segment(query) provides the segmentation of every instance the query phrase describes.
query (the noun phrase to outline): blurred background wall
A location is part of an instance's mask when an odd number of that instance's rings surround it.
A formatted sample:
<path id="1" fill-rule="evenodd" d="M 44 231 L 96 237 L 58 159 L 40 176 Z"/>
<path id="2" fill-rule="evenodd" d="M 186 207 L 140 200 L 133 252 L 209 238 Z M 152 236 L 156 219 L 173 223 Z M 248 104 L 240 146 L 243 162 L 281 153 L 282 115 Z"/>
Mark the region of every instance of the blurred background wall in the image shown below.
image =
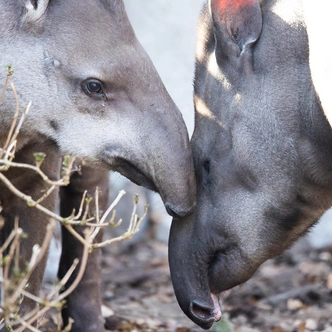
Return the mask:
<path id="1" fill-rule="evenodd" d="M 196 34 L 196 23 L 204 0 L 180 0 L 171 2 L 166 0 L 124 0 L 129 18 L 133 26 L 137 36 L 143 46 L 151 58 L 165 85 L 171 96 L 179 108 L 183 115 L 190 133 L 193 131 L 194 115 L 192 99 L 193 85 L 192 85 L 194 69 L 194 54 Z"/>

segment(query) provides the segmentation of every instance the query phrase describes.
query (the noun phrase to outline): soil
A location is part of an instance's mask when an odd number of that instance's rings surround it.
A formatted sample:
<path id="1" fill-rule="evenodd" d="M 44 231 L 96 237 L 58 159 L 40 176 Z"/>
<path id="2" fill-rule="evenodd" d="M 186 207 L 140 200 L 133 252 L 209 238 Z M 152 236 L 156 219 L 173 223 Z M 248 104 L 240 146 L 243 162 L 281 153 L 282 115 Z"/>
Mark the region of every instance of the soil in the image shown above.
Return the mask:
<path id="1" fill-rule="evenodd" d="M 210 331 L 217 332 L 304 332 L 319 331 L 332 332 L 332 247 L 317 250 L 310 247 L 305 240 L 301 240 L 295 247 L 279 257 L 264 263 L 253 278 L 246 283 L 222 294 L 221 299 L 223 310 L 223 317 L 221 321 L 214 324 Z M 141 239 L 140 241 L 129 243 L 123 242 L 104 248 L 102 264 L 103 270 L 103 295 L 105 323 L 107 329 L 114 332 L 198 332 L 203 330 L 193 323 L 183 314 L 176 301 L 170 279 L 167 257 L 167 244 L 151 239 Z"/>
<path id="2" fill-rule="evenodd" d="M 221 298 L 221 302 L 224 309 L 223 319 L 212 327 L 209 331 L 222 332 L 241 332 L 260 331 L 283 332 L 328 331 L 332 332 L 332 247 L 316 250 L 311 248 L 303 239 L 299 244 L 281 256 L 263 264 L 254 277 L 246 283 L 223 294 Z M 106 318 L 106 326 L 110 331 L 181 332 L 204 331 L 193 323 L 183 314 L 176 301 L 170 279 L 167 258 L 167 244 L 151 240 L 146 240 L 128 245 L 112 246 L 105 249 L 103 253 L 103 286 L 104 302 L 107 307 L 111 309 L 110 316 Z"/>

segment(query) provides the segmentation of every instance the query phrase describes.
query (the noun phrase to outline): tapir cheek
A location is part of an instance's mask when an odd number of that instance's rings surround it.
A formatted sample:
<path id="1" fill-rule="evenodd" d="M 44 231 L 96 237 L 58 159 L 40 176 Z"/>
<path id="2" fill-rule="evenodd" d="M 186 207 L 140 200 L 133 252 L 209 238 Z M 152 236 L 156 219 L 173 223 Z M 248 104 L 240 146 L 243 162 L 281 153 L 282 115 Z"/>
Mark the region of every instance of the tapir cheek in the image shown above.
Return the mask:
<path id="1" fill-rule="evenodd" d="M 215 252 L 213 258 L 210 262 L 208 270 L 209 281 L 209 285 L 211 293 L 215 294 L 219 294 L 224 291 L 233 287 L 240 283 L 244 282 L 250 278 L 255 271 L 252 267 L 247 258 L 246 259 L 238 248 L 234 246 L 234 247 L 225 248 L 224 250 L 219 250 Z M 238 262 L 242 262 L 239 267 Z"/>

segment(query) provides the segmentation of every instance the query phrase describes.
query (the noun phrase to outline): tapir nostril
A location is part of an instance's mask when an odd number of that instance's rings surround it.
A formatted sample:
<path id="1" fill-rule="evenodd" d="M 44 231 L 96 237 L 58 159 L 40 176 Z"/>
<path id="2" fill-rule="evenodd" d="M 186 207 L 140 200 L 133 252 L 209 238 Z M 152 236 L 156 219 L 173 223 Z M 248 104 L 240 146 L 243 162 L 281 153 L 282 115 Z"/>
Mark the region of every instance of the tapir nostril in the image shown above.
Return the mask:
<path id="1" fill-rule="evenodd" d="M 193 300 L 191 308 L 193 313 L 197 316 L 205 320 L 207 319 L 211 319 L 212 316 L 213 318 L 213 308 L 209 308 L 194 301 Z"/>
<path id="2" fill-rule="evenodd" d="M 193 301 L 190 305 L 190 312 L 194 321 L 203 328 L 206 329 L 210 328 L 215 321 L 214 308 L 201 304 L 195 301 Z"/>

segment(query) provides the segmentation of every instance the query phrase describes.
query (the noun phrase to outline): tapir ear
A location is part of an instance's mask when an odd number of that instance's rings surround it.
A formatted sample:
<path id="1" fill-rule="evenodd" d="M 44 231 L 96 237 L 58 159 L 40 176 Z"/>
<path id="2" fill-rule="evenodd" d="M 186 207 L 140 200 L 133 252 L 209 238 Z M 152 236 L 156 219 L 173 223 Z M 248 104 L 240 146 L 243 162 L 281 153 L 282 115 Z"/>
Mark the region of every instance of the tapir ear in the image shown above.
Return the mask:
<path id="1" fill-rule="evenodd" d="M 230 37 L 232 41 L 238 45 L 240 49 L 240 54 L 243 53 L 247 45 L 254 43 L 259 38 L 262 28 L 262 15 L 260 7 L 259 0 L 210 0 L 211 11 L 215 27 L 221 33 L 217 33 L 217 37 L 224 38 Z M 223 40 L 222 45 L 228 42 Z"/>
<path id="2" fill-rule="evenodd" d="M 25 10 L 25 15 L 23 19 L 27 22 L 31 22 L 32 23 L 37 21 L 41 19 L 41 18 L 45 13 L 47 9 L 50 0 L 21 0 L 22 5 L 25 7 L 26 11 Z"/>

